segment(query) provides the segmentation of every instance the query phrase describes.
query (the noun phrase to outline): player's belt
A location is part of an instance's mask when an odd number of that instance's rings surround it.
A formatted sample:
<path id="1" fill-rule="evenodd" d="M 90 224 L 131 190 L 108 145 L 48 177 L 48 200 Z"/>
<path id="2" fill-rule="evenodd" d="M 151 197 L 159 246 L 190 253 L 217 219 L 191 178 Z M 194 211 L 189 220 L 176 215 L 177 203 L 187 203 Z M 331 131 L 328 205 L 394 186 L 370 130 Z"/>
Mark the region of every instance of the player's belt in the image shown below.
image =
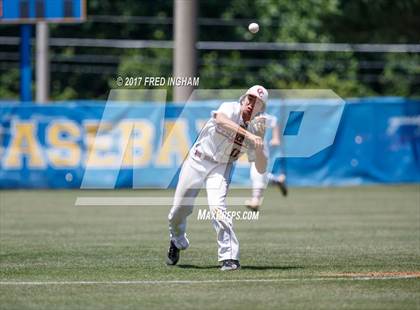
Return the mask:
<path id="1" fill-rule="evenodd" d="M 196 149 L 195 148 L 194 155 L 194 156 L 199 158 L 202 159 L 215 163 L 217 163 L 213 158 L 201 152 Z"/>

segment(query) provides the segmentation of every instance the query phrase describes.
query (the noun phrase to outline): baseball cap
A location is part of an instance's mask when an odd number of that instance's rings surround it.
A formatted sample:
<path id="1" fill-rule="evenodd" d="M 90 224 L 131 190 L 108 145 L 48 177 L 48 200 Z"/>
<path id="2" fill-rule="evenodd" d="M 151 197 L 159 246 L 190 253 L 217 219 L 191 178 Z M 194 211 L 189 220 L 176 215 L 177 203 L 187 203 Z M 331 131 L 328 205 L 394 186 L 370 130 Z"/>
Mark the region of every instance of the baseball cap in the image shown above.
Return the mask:
<path id="1" fill-rule="evenodd" d="M 245 94 L 246 95 L 252 95 L 258 98 L 266 105 L 268 98 L 268 92 L 263 86 L 257 85 L 255 85 L 250 88 L 249 88 Z"/>

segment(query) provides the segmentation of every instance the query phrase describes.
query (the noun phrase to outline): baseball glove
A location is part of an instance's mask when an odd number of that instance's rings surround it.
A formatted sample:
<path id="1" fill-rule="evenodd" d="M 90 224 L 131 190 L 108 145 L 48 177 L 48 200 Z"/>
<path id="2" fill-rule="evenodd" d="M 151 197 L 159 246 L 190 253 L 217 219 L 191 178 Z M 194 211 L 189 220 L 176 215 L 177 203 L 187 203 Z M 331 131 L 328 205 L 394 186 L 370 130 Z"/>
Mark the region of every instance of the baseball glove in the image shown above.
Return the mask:
<path id="1" fill-rule="evenodd" d="M 263 116 L 257 116 L 248 124 L 248 128 L 247 128 L 251 133 L 260 137 L 263 138 L 265 134 L 266 128 L 266 118 Z"/>

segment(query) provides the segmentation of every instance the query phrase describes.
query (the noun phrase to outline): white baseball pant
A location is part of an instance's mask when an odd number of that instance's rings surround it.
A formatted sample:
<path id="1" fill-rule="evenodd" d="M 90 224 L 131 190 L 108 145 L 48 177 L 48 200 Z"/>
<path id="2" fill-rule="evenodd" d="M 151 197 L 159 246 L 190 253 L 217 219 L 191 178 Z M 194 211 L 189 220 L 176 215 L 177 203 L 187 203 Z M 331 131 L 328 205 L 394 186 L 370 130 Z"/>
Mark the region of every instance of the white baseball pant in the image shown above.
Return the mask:
<path id="1" fill-rule="evenodd" d="M 202 186 L 205 185 L 207 192 L 207 198 L 210 211 L 213 214 L 222 214 L 226 215 L 226 197 L 233 165 L 230 163 L 218 163 L 197 157 L 191 153 L 185 161 L 181 170 L 175 194 L 173 205 L 168 215 L 169 223 L 170 238 L 179 249 L 185 249 L 189 247 L 189 242 L 186 236 L 186 230 L 187 218 L 193 211 L 194 203 L 194 199 L 198 194 Z M 228 216 L 212 218 L 212 223 L 217 235 L 218 253 L 218 261 L 229 259 L 239 260 L 239 242 L 233 230 L 233 226 L 232 219 Z"/>
<path id="2" fill-rule="evenodd" d="M 255 162 L 253 162 L 251 163 L 250 174 L 251 180 L 253 189 L 258 189 L 263 190 L 267 187 L 268 181 L 267 172 L 262 174 L 257 171 L 255 164 Z"/>

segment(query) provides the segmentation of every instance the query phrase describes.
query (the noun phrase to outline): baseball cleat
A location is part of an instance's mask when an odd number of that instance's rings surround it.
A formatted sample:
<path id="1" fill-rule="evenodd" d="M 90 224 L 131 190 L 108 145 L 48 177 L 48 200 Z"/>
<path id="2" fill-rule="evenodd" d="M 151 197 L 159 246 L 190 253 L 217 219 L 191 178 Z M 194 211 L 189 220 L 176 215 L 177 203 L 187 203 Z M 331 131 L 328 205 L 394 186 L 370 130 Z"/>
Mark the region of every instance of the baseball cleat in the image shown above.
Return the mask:
<path id="1" fill-rule="evenodd" d="M 258 211 L 261 205 L 261 199 L 255 198 L 251 198 L 253 199 L 247 200 L 245 201 L 245 205 L 248 209 L 256 212 L 257 211 Z"/>
<path id="2" fill-rule="evenodd" d="M 285 182 L 283 181 L 275 181 L 274 183 L 278 186 L 283 196 L 286 197 L 288 193 L 288 190 Z"/>
<path id="3" fill-rule="evenodd" d="M 238 270 L 240 269 L 240 265 L 238 260 L 229 259 L 227 260 L 222 261 L 222 265 L 220 270 L 223 271 L 231 271 Z"/>
<path id="4" fill-rule="evenodd" d="M 179 259 L 180 254 L 179 256 L 180 251 L 175 245 L 173 241 L 170 242 L 170 248 L 169 246 L 168 253 L 166 263 L 168 265 L 176 265 Z"/>
<path id="5" fill-rule="evenodd" d="M 286 184 L 286 175 L 283 173 L 281 173 L 278 178 L 279 179 L 275 180 L 275 183 L 279 188 L 283 195 L 284 196 L 286 197 L 288 193 L 288 190 Z"/>

